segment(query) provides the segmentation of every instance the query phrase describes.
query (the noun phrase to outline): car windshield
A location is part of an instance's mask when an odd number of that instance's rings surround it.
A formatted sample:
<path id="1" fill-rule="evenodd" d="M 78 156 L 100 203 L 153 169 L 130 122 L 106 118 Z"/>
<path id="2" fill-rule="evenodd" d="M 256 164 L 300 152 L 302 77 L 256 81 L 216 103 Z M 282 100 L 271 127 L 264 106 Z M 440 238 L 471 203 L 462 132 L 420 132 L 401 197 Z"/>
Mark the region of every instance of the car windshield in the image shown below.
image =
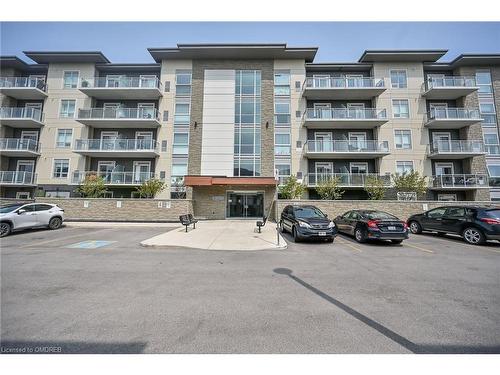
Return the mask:
<path id="1" fill-rule="evenodd" d="M 372 220 L 399 220 L 398 218 L 392 215 L 385 212 L 379 211 L 374 211 L 372 212 L 365 212 L 364 215 L 365 216 L 369 219 Z"/>
<path id="2" fill-rule="evenodd" d="M 296 218 L 301 218 L 305 219 L 310 218 L 324 218 L 325 216 L 320 210 L 314 207 L 298 207 L 294 210 Z"/>
<path id="3" fill-rule="evenodd" d="M 23 204 L 14 204 L 12 205 L 8 205 L 0 207 L 0 213 L 9 213 L 23 206 Z"/>
<path id="4" fill-rule="evenodd" d="M 492 210 L 487 210 L 486 212 L 487 216 L 493 218 L 500 219 L 500 210 L 496 209 Z"/>

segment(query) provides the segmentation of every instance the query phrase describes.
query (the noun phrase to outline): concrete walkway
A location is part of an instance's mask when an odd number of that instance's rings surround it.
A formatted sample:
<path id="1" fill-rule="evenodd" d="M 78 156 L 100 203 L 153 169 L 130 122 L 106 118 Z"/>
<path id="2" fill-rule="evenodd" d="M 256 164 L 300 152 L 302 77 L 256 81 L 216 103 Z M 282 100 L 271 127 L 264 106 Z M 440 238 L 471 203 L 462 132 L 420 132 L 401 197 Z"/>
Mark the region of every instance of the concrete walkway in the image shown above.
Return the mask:
<path id="1" fill-rule="evenodd" d="M 279 247 L 277 244 L 276 223 L 268 222 L 262 229 L 262 233 L 258 233 L 255 224 L 256 220 L 211 220 L 198 222 L 193 230 L 191 225 L 186 234 L 184 225 L 172 230 L 141 242 L 142 246 L 165 247 L 184 247 L 197 249 L 214 250 L 228 250 L 245 251 L 275 249 L 283 249 L 287 246 L 285 241 L 280 234 Z"/>

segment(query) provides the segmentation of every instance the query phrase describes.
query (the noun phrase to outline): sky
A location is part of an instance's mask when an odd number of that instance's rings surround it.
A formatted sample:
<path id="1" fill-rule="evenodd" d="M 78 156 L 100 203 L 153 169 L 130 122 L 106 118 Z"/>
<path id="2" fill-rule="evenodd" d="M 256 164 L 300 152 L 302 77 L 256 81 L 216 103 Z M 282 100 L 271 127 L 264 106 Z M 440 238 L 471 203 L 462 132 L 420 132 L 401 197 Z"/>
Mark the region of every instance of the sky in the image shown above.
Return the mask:
<path id="1" fill-rule="evenodd" d="M 387 22 L 246 22 L 114 22 L 1 22 L 0 27 L 0 55 L 16 55 L 26 61 L 31 62 L 21 51 L 62 51 L 81 50 L 102 51 L 113 63 L 146 63 L 154 61 L 147 51 L 147 47 L 175 47 L 177 43 L 286 43 L 290 46 L 320 47 L 314 62 L 348 62 L 357 61 L 365 49 L 446 49 L 450 51 L 439 61 L 449 61 L 462 53 L 500 53 L 500 22 L 491 23 L 481 22 L 409 22 L 403 23 Z"/>

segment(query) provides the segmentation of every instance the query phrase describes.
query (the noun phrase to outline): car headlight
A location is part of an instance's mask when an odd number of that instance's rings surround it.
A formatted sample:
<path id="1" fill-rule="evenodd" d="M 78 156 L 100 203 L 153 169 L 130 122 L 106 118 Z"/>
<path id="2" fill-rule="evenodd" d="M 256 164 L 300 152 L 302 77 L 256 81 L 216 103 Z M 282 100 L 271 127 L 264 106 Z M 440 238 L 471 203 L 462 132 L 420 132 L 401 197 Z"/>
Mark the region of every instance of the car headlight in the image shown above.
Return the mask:
<path id="1" fill-rule="evenodd" d="M 334 228 L 335 227 L 335 223 L 332 221 L 331 221 L 328 226 L 328 228 Z"/>
<path id="2" fill-rule="evenodd" d="M 305 228 L 311 228 L 311 227 L 308 223 L 300 221 L 298 221 L 299 226 Z"/>

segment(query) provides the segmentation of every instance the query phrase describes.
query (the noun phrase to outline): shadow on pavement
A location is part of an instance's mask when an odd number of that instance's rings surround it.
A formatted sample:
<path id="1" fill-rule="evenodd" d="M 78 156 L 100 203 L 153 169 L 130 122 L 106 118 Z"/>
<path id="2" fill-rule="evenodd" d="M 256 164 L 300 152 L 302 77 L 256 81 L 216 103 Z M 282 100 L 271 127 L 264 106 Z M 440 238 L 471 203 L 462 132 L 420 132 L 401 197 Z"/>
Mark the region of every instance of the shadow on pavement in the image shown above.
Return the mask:
<path id="1" fill-rule="evenodd" d="M 147 343 L 143 342 L 132 342 L 128 343 L 116 342 L 108 342 L 104 343 L 94 342 L 72 341 L 28 341 L 6 340 L 1 342 L 0 347 L 1 354 L 138 354 L 143 353 Z"/>
<path id="2" fill-rule="evenodd" d="M 334 305 L 358 320 L 379 332 L 386 337 L 402 346 L 411 352 L 417 354 L 464 354 L 468 353 L 481 354 L 489 354 L 500 353 L 500 345 L 486 346 L 471 346 L 449 345 L 423 345 L 417 344 L 411 341 L 363 314 L 348 306 L 336 299 L 316 288 L 293 274 L 292 270 L 285 268 L 277 268 L 272 271 L 278 274 L 287 276 L 296 282 L 325 300 Z"/>

